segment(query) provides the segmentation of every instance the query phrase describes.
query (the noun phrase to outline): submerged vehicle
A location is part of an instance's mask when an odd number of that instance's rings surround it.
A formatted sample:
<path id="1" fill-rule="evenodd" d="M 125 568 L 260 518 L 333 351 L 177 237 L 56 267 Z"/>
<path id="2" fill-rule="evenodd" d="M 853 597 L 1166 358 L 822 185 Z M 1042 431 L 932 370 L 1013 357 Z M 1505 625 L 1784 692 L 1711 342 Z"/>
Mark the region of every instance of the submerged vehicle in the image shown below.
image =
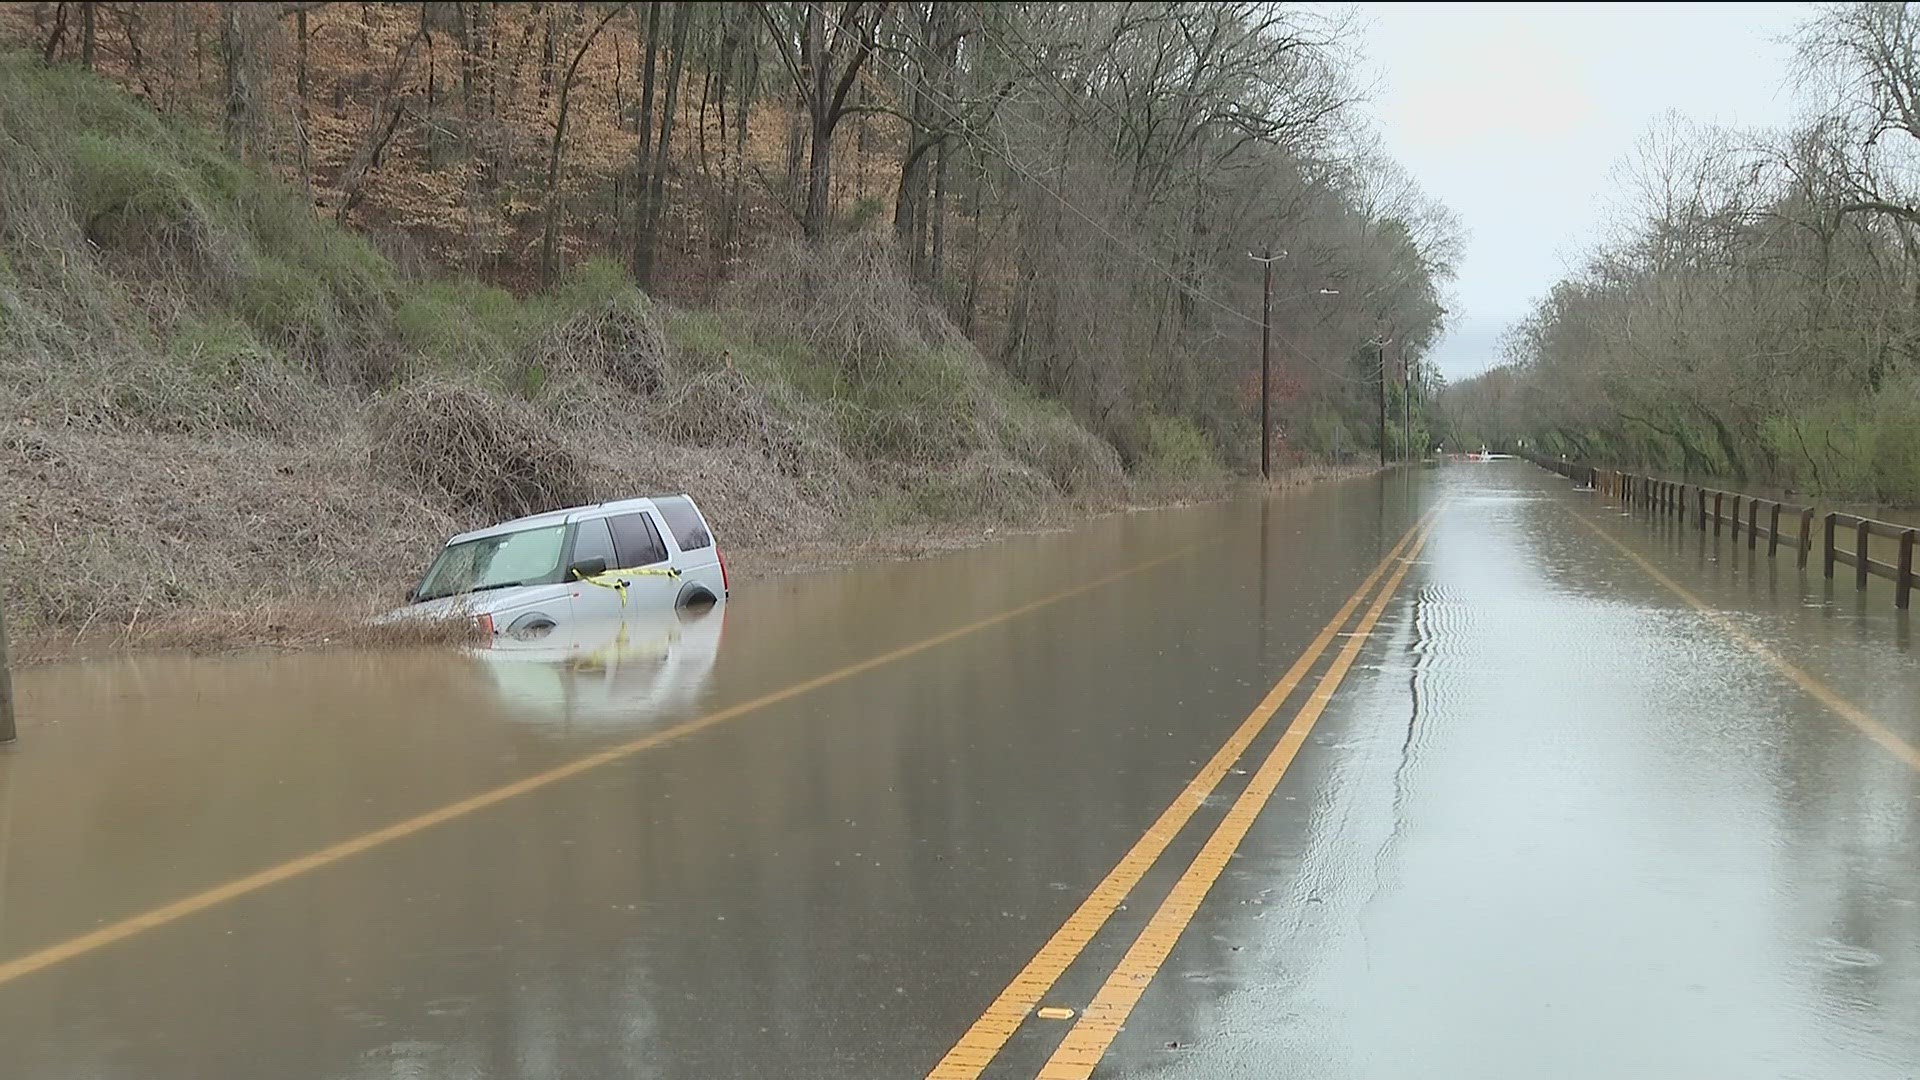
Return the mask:
<path id="1" fill-rule="evenodd" d="M 729 593 L 726 567 L 709 525 L 691 497 L 678 493 L 562 509 L 520 518 L 452 537 L 408 595 L 408 606 L 390 614 L 390 618 L 431 618 L 471 614 L 490 635 L 540 636 L 564 624 L 719 603 Z"/>

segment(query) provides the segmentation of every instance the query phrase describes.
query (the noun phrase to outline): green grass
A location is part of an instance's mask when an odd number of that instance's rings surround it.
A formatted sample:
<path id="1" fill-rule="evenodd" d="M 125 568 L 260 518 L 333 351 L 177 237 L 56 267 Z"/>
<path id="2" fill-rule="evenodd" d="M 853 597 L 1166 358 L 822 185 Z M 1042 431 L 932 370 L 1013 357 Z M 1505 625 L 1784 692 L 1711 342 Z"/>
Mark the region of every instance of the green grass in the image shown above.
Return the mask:
<path id="1" fill-rule="evenodd" d="M 1224 474 L 1224 467 L 1212 442 L 1198 426 L 1186 418 L 1156 416 L 1147 418 L 1145 426 L 1147 434 L 1145 455 L 1138 471 L 1152 480 L 1194 479 L 1201 480 L 1215 479 Z"/>
<path id="2" fill-rule="evenodd" d="M 403 347 L 436 369 L 492 369 L 504 365 L 525 343 L 532 330 L 529 306 L 502 289 L 468 279 L 448 278 L 412 286 L 402 291 L 393 309 L 393 330 Z"/>

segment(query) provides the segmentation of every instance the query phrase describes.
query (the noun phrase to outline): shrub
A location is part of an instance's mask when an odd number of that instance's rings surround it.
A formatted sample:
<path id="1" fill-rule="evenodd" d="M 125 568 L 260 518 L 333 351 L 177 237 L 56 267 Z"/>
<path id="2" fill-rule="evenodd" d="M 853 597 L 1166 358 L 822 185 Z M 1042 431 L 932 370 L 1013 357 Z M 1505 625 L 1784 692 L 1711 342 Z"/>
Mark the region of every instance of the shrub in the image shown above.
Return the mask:
<path id="1" fill-rule="evenodd" d="M 861 379 L 877 364 L 901 360 L 946 347 L 967 347 L 964 338 L 942 313 L 916 296 L 889 242 L 869 234 L 855 234 L 819 245 L 794 240 L 778 242 L 761 251 L 725 293 L 726 304 L 744 313 L 761 331 L 776 336 L 794 336 Z"/>
<path id="2" fill-rule="evenodd" d="M 1035 518 L 1048 506 L 1057 493 L 1044 476 L 1000 453 L 985 451 L 970 454 L 951 468 L 925 471 L 913 477 L 909 486 L 916 509 L 937 520 L 978 519 L 1001 521 Z"/>
<path id="3" fill-rule="evenodd" d="M 633 395 L 652 396 L 665 387 L 671 367 L 671 346 L 651 301 L 630 286 L 605 298 L 582 292 L 561 299 L 582 301 L 570 311 L 535 340 L 521 360 L 530 391 L 551 384 L 555 387 L 549 396 L 560 403 L 590 405 L 602 386 L 612 386 Z"/>
<path id="4" fill-rule="evenodd" d="M 551 431 L 548 422 L 524 404 L 469 383 L 429 377 L 412 383 L 376 401 L 371 416 L 373 465 L 397 478 L 410 478 L 463 511 L 483 511 L 492 518 L 510 518 L 590 501 L 591 489 L 586 462 Z"/>
<path id="5" fill-rule="evenodd" d="M 1195 480 L 1217 479 L 1223 472 L 1217 452 L 1203 432 L 1192 421 L 1179 417 L 1148 417 L 1145 423 L 1146 437 L 1145 453 L 1139 471 L 1148 478 L 1158 480 L 1190 479 Z"/>

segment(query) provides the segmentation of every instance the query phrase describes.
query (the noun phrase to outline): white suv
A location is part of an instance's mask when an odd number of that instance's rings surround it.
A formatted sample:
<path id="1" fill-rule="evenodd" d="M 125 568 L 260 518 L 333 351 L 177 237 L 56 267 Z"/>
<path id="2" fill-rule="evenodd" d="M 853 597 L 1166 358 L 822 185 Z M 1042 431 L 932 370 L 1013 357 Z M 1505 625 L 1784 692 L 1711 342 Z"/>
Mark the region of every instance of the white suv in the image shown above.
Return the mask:
<path id="1" fill-rule="evenodd" d="M 662 611 L 724 600 L 729 589 L 725 564 L 703 515 L 688 495 L 630 499 L 527 516 L 451 538 L 408 597 L 410 606 L 392 614 L 396 617 L 474 616 L 487 633 L 526 636 L 542 634 L 564 623 Z"/>

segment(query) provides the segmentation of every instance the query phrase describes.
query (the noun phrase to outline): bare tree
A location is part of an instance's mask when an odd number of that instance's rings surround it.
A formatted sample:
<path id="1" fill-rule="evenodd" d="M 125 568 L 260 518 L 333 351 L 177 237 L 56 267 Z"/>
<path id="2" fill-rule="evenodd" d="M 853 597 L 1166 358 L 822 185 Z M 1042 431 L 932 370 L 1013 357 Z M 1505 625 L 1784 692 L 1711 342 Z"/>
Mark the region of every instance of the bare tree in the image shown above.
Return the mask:
<path id="1" fill-rule="evenodd" d="M 559 178 L 571 105 L 571 95 L 583 58 L 610 21 L 625 8 L 626 4 L 609 5 L 584 37 L 566 68 L 558 93 L 558 114 L 549 148 L 543 195 L 543 226 L 541 250 L 541 271 L 543 281 L 550 286 L 557 280 L 561 267 L 559 244 L 561 226 L 560 220 L 564 215 L 564 199 L 560 197 Z"/>
<path id="2" fill-rule="evenodd" d="M 878 28 L 890 4 L 852 0 L 836 5 L 816 0 L 799 4 L 759 4 L 772 41 L 790 75 L 809 122 L 807 195 L 801 217 L 806 236 L 817 241 L 825 235 L 831 208 L 832 138 L 848 107 L 848 96 L 875 47 Z"/>

